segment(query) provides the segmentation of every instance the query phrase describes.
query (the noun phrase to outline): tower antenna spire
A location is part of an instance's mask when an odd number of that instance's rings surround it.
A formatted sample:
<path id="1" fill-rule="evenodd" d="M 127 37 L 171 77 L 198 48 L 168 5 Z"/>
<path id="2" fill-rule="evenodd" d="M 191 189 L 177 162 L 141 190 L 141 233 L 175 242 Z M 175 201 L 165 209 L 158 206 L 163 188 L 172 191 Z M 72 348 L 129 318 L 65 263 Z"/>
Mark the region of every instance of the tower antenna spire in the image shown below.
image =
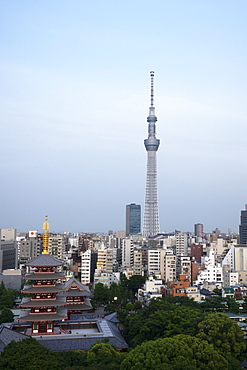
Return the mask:
<path id="1" fill-rule="evenodd" d="M 151 107 L 154 107 L 154 73 L 155 73 L 154 71 L 150 71 L 151 83 Z"/>

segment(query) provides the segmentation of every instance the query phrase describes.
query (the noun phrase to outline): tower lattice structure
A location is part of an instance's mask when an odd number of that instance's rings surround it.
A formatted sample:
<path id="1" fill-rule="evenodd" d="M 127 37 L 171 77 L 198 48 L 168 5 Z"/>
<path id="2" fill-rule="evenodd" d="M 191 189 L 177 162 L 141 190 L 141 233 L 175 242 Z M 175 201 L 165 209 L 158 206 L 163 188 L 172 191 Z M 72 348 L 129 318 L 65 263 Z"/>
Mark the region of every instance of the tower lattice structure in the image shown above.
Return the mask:
<path id="1" fill-rule="evenodd" d="M 144 144 L 147 152 L 147 166 L 146 187 L 145 204 L 144 211 L 143 234 L 144 237 L 148 237 L 156 235 L 159 231 L 159 224 L 158 201 L 157 176 L 157 166 L 156 153 L 159 147 L 160 140 L 156 138 L 156 125 L 157 117 L 155 116 L 154 97 L 154 71 L 150 71 L 151 81 L 151 102 L 149 110 L 149 116 L 147 117 L 148 127 L 148 138 L 144 140 Z"/>

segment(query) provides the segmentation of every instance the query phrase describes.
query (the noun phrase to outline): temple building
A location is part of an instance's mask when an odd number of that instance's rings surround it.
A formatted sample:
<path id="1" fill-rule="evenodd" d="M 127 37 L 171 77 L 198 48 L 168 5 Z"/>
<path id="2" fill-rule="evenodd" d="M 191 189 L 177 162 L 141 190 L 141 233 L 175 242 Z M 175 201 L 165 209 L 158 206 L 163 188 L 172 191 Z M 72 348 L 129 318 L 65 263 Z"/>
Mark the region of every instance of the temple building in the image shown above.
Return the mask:
<path id="1" fill-rule="evenodd" d="M 64 278 L 64 274 L 56 271 L 56 267 L 63 265 L 63 262 L 48 254 L 43 254 L 25 265 L 31 268 L 31 272 L 26 274 L 24 278 L 26 282 L 22 291 L 24 295 L 20 306 L 26 310 L 22 310 L 18 321 L 23 321 L 31 324 L 31 328 L 27 327 L 26 334 L 32 335 L 39 334 L 50 334 L 59 332 L 59 327 L 55 326 L 54 321 L 59 320 L 64 320 L 68 318 L 66 303 L 65 289 L 65 285 L 57 282 Z"/>
<path id="2" fill-rule="evenodd" d="M 56 258 L 48 253 L 49 224 L 46 217 L 43 227 L 44 231 L 43 240 L 43 251 L 41 255 L 26 264 L 27 272 L 24 278 L 25 284 L 22 290 L 23 297 L 20 305 L 23 309 L 18 320 L 10 324 L 1 324 L 0 329 L 0 353 L 11 340 L 17 341 L 31 336 L 37 340 L 41 344 L 52 351 L 83 350 L 87 350 L 100 340 L 106 339 L 119 350 L 125 350 L 128 346 L 115 324 L 119 321 L 114 317 L 97 318 L 92 314 L 88 315 L 92 309 L 90 299 L 92 295 L 88 287 L 79 282 L 76 278 L 72 277 L 66 283 L 62 268 L 64 262 Z"/>
<path id="3" fill-rule="evenodd" d="M 43 238 L 43 250 L 42 255 L 27 263 L 26 266 L 29 271 L 24 278 L 26 282 L 22 291 L 24 296 L 20 305 L 21 307 L 26 308 L 20 313 L 19 321 L 25 322 L 26 326 L 24 333 L 28 335 L 52 334 L 60 331 L 59 328 L 53 323 L 57 320 L 63 320 L 67 319 L 66 297 L 64 293 L 65 291 L 65 286 L 60 282 L 64 278 L 64 274 L 56 270 L 64 264 L 63 262 L 48 254 L 48 248 L 49 228 L 48 217 L 47 215 L 43 227 L 44 231 Z"/>
<path id="4" fill-rule="evenodd" d="M 67 309 L 68 320 L 73 319 L 75 318 L 75 314 L 77 317 L 90 310 L 94 309 L 93 308 L 89 299 L 93 297 L 88 287 L 79 282 L 74 276 L 70 280 L 65 283 L 65 290 Z"/>

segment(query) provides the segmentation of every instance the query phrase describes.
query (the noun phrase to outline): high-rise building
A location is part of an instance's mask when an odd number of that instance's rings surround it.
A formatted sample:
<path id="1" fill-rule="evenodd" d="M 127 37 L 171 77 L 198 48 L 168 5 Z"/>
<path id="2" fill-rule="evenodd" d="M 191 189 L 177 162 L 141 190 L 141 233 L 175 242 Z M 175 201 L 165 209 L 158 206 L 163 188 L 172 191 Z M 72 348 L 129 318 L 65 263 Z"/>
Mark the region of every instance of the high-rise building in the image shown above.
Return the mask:
<path id="1" fill-rule="evenodd" d="M 18 251 L 16 237 L 16 229 L 12 228 L 10 229 L 0 229 L 0 274 L 3 270 L 10 269 L 16 269 L 18 265 Z"/>
<path id="2" fill-rule="evenodd" d="M 132 204 L 126 205 L 126 236 L 128 236 L 131 234 L 139 234 L 141 231 L 141 206 L 134 203 L 130 203 Z"/>
<path id="3" fill-rule="evenodd" d="M 143 235 L 144 237 L 155 236 L 159 231 L 159 220 L 158 205 L 157 182 L 157 174 L 156 153 L 160 144 L 160 140 L 156 138 L 156 125 L 157 117 L 155 116 L 154 97 L 154 72 L 152 71 L 150 72 L 151 80 L 151 102 L 149 110 L 149 116 L 147 117 L 148 127 L 148 138 L 144 140 L 144 144 L 147 152 L 147 167 L 146 188 L 145 205 L 144 212 Z"/>
<path id="4" fill-rule="evenodd" d="M 194 225 L 194 232 L 196 237 L 198 237 L 202 238 L 203 236 L 203 224 L 199 223 L 198 223 Z"/>
<path id="5" fill-rule="evenodd" d="M 241 213 L 240 224 L 239 228 L 240 240 L 240 244 L 246 244 L 247 242 L 247 203 L 245 206 L 245 210 L 242 210 Z"/>

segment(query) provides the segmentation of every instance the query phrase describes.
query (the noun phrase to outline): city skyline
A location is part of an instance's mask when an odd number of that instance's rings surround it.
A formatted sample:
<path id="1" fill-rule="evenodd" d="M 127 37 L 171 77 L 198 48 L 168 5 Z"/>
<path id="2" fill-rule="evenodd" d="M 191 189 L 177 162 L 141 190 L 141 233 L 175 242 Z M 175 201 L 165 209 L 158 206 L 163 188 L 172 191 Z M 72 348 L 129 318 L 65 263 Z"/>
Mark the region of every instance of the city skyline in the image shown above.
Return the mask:
<path id="1" fill-rule="evenodd" d="M 245 103 L 247 72 L 245 67 L 247 58 L 246 37 L 247 26 L 245 19 L 247 3 L 238 1 L 195 1 L 184 2 L 156 1 L 152 8 L 152 24 L 150 28 L 150 3 L 146 1 L 115 3 L 108 1 L 83 2 L 75 0 L 72 5 L 62 0 L 21 3 L 17 1 L 1 2 L 1 85 L 0 96 L 2 108 L 0 115 L 1 143 L 0 227 L 5 228 L 15 227 L 19 231 L 40 230 L 43 217 L 48 214 L 55 231 L 90 232 L 125 229 L 125 205 L 133 202 L 144 207 L 146 163 L 143 141 L 146 135 L 146 108 L 149 101 L 149 71 L 154 69 L 158 77 L 155 88 L 159 121 L 158 136 L 161 140 L 158 158 L 158 177 L 160 230 L 169 232 L 177 229 L 183 231 L 193 230 L 193 225 L 201 222 L 206 233 L 216 228 L 226 232 L 230 228 L 237 233 L 241 212 L 247 200 L 245 185 L 247 161 L 245 140 L 247 108 Z"/>

